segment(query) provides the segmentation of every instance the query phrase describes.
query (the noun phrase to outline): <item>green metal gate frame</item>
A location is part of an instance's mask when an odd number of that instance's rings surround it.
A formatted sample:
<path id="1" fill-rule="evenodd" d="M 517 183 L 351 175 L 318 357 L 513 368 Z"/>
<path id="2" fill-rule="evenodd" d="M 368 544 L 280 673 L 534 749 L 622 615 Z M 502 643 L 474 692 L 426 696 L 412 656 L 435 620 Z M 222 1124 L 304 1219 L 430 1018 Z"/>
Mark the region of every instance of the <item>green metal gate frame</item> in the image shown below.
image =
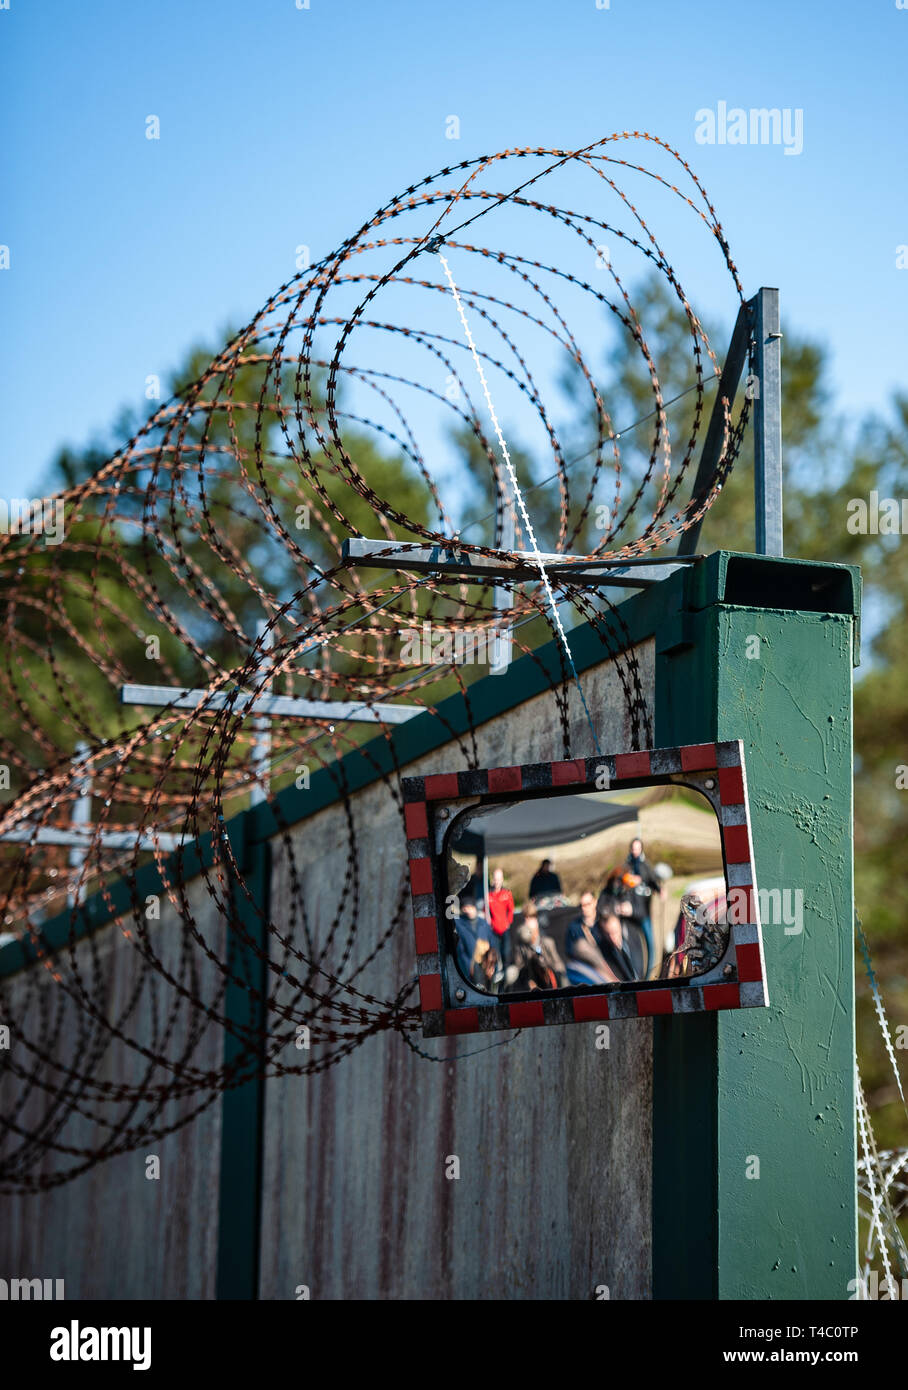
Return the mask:
<path id="1" fill-rule="evenodd" d="M 846 1299 L 857 1265 L 852 813 L 852 665 L 858 662 L 859 575 L 857 569 L 718 553 L 695 578 L 680 618 L 656 629 L 656 742 L 669 744 L 741 737 L 745 744 L 758 887 L 803 892 L 804 932 L 787 934 L 783 925 L 763 924 L 770 1002 L 769 1009 L 656 1022 L 654 1037 L 654 1299 Z"/>

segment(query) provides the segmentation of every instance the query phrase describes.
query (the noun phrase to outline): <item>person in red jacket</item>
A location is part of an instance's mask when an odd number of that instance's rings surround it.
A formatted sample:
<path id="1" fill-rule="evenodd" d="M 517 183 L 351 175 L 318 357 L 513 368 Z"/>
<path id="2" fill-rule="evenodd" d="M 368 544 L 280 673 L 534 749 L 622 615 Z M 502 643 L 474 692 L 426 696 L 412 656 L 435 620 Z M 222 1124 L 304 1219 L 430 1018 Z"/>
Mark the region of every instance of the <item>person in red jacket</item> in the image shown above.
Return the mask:
<path id="1" fill-rule="evenodd" d="M 515 914 L 515 908 L 513 896 L 510 890 L 504 887 L 504 875 L 501 867 L 493 870 L 492 887 L 488 895 L 488 910 L 493 942 L 498 941 L 498 953 L 503 965 L 507 966 L 512 961 L 512 951 L 511 928 Z"/>

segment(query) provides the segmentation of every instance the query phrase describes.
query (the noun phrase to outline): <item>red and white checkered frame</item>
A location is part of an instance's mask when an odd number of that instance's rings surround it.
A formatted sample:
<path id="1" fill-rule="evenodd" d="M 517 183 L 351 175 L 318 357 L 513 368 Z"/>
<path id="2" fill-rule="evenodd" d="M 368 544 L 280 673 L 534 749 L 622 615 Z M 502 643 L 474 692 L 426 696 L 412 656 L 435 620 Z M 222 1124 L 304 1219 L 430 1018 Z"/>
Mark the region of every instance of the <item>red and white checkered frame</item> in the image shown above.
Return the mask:
<path id="1" fill-rule="evenodd" d="M 402 778 L 421 1011 L 425 1037 L 569 1023 L 765 1006 L 769 1003 L 754 868 L 743 744 L 736 740 L 553 762 Z M 730 915 L 729 945 L 721 961 L 707 972 L 691 978 L 584 987 L 500 998 L 478 990 L 459 973 L 445 919 L 443 844 L 445 834 L 457 814 L 478 801 L 522 800 L 521 793 L 576 793 L 649 784 L 672 783 L 694 787 L 710 801 L 719 819 L 727 888 L 737 890 L 737 910 Z"/>

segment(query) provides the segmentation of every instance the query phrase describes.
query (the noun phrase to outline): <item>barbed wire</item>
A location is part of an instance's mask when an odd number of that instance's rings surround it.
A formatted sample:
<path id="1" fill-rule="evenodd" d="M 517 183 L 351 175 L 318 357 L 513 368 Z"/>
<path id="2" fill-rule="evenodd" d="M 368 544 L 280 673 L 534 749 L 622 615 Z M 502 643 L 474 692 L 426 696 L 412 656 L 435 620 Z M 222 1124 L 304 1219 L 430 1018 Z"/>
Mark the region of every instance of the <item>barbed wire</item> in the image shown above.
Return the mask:
<path id="1" fill-rule="evenodd" d="M 618 674 L 629 747 L 644 747 L 653 726 L 639 661 L 618 607 L 579 584 L 553 577 L 554 607 L 538 583 L 390 573 L 378 583 L 340 556 L 344 538 L 369 536 L 395 545 L 457 542 L 463 554 L 513 560 L 527 540 L 516 516 L 514 550 L 502 548 L 511 493 L 479 401 L 445 280 L 427 249 L 442 243 L 475 334 L 475 352 L 514 440 L 515 468 L 531 469 L 522 493 L 533 500 L 533 529 L 551 550 L 593 560 L 654 556 L 700 520 L 719 494 L 739 453 L 750 406 L 724 403 L 724 448 L 697 499 L 681 502 L 720 363 L 641 205 L 647 194 L 690 216 L 715 246 L 737 308 L 744 294 L 722 230 L 702 185 L 675 149 L 646 132 L 619 132 L 580 151 L 518 148 L 449 166 L 393 197 L 336 250 L 283 283 L 250 322 L 93 474 L 57 497 L 65 534 L 53 545 L 40 526 L 0 537 L 0 577 L 5 597 L 0 682 L 0 763 L 10 774 L 0 807 L 0 927 L 34 957 L 33 967 L 0 977 L 0 1015 L 12 1042 L 0 1055 L 0 1191 L 33 1191 L 67 1182 L 96 1163 L 179 1130 L 251 1075 L 313 1075 L 341 1062 L 373 1035 L 393 1030 L 421 1057 L 413 968 L 394 949 L 407 916 L 406 858 L 394 728 L 384 707 L 402 702 L 428 712 L 447 733 L 449 764 L 481 765 L 470 670 L 454 660 L 404 656 L 413 633 L 477 635 L 506 628 L 540 675 L 549 715 L 537 725 L 567 759 L 588 739 L 562 650 L 555 673 L 537 654 L 563 612 L 593 624 Z M 260 785 L 261 702 L 272 694 L 354 705 L 375 715 L 373 724 L 269 714 L 267 802 L 277 828 L 271 839 L 278 888 L 270 905 L 226 828 Z M 654 339 L 628 285 L 646 269 L 658 274 L 679 306 L 688 330 L 688 359 L 669 364 L 683 390 L 665 400 Z M 333 784 L 330 901 L 310 843 L 287 821 L 279 792 L 302 775 Z M 597 362 L 606 322 L 648 386 L 653 406 L 625 430 L 615 430 Z M 198 707 L 149 710 L 119 703 L 123 686 L 146 683 L 151 669 L 157 685 L 205 692 Z M 380 894 L 364 885 L 363 843 L 384 814 L 400 826 L 396 845 L 385 845 Z M 346 775 L 345 754 L 364 758 L 377 788 L 365 811 Z M 85 931 L 87 902 L 97 898 L 113 926 Z M 650 422 L 650 442 L 627 451 L 620 437 Z M 453 723 L 442 701 L 459 693 L 466 726 Z M 673 438 L 671 406 L 683 398 L 682 441 Z M 465 524 L 464 501 L 478 497 L 487 513 Z M 72 828 L 89 786 L 89 828 Z M 64 944 L 48 936 L 49 919 L 64 923 Z M 147 893 L 146 865 L 157 866 L 158 888 Z"/>

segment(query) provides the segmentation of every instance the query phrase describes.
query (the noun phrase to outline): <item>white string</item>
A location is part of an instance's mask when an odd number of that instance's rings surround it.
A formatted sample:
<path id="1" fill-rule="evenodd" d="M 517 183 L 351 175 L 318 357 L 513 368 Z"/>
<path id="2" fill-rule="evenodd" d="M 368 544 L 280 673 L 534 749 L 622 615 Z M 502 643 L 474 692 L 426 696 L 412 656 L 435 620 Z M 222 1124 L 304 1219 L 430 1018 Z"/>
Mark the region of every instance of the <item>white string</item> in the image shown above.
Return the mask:
<path id="1" fill-rule="evenodd" d="M 595 729 L 574 662 L 567 637 L 560 618 L 556 601 L 538 546 L 535 535 L 505 440 L 497 416 L 481 361 L 463 307 L 459 293 L 447 260 L 440 249 L 438 255 L 450 288 L 478 374 L 500 450 L 527 534 L 533 549 L 532 559 L 538 568 L 545 590 L 558 636 L 562 644 L 581 699 L 590 728 L 597 754 L 601 751 Z"/>
<path id="2" fill-rule="evenodd" d="M 908 1111 L 899 1068 L 893 1045 L 887 1016 L 871 959 L 869 947 L 860 918 L 856 914 L 855 923 L 859 938 L 859 942 L 871 988 L 877 1017 L 903 1106 Z"/>
<path id="3" fill-rule="evenodd" d="M 886 1289 L 892 1294 L 895 1284 L 889 1262 L 886 1236 L 881 1218 L 884 1198 L 884 1192 L 877 1196 L 873 1168 L 868 1139 L 869 1118 L 867 1114 L 859 1070 L 855 1064 L 855 1080 L 858 1124 L 866 1169 L 871 1206 L 871 1218 L 865 1258 L 865 1278 L 873 1251 L 875 1231 L 879 1231 L 878 1243 L 884 1269 Z"/>

